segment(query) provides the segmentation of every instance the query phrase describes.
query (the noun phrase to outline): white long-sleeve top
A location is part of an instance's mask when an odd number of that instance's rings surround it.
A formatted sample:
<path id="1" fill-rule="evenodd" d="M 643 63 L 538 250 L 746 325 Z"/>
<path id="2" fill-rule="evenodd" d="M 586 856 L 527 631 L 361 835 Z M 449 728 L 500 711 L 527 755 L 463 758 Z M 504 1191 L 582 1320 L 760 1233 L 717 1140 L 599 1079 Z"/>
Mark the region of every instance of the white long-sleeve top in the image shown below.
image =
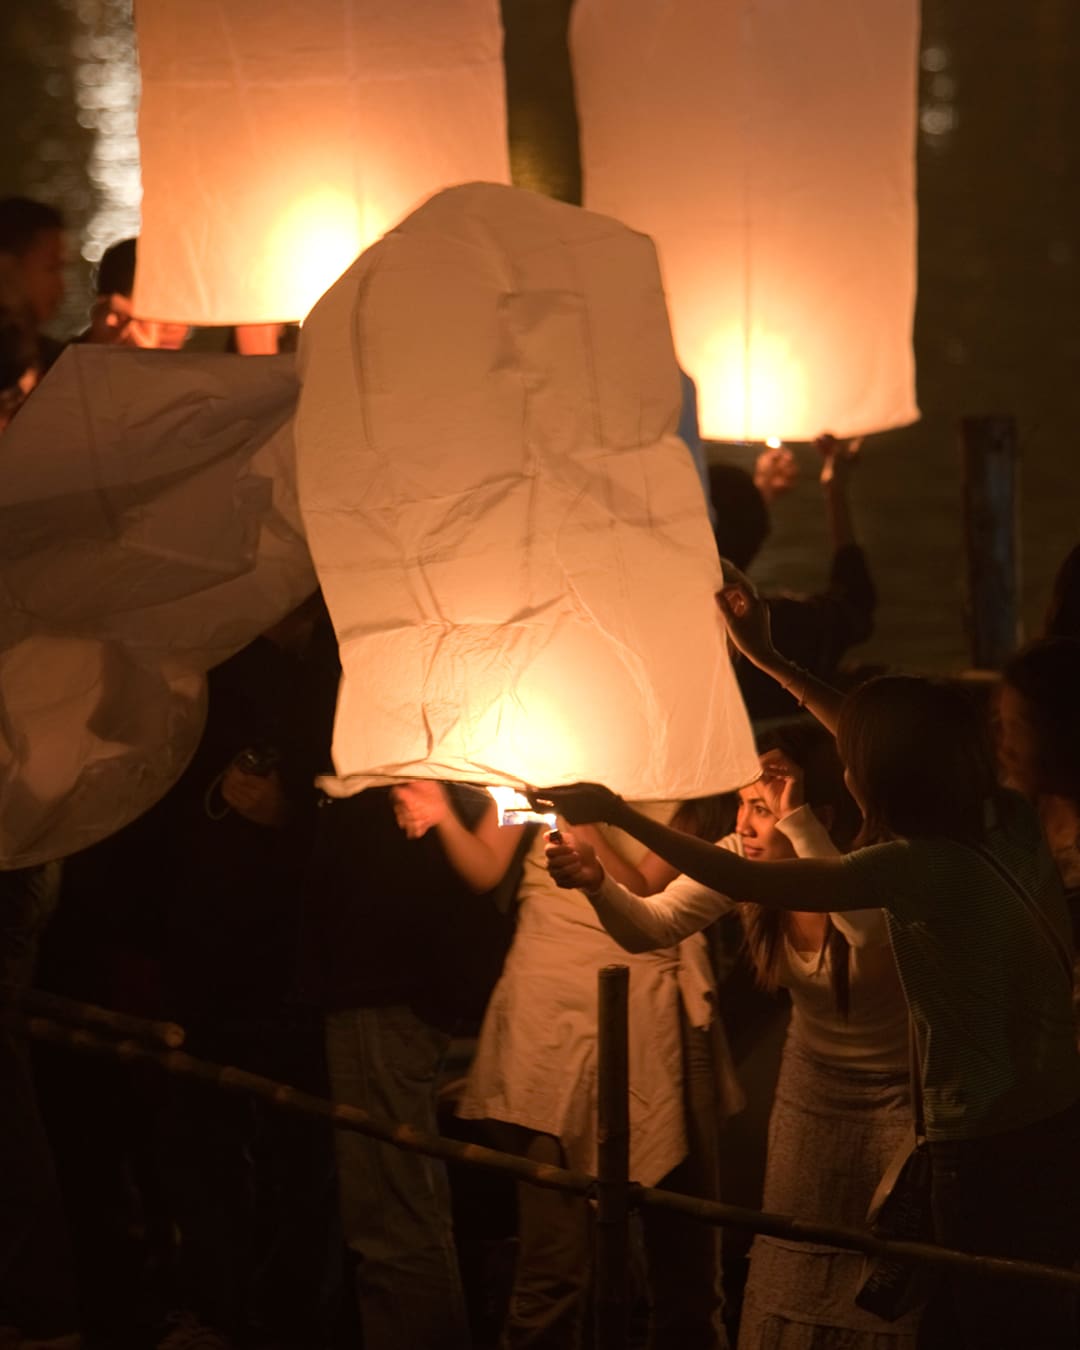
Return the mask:
<path id="1" fill-rule="evenodd" d="M 580 891 L 557 888 L 548 871 L 542 837 L 538 837 L 525 860 L 515 938 L 485 1015 L 475 1055 L 457 1110 L 460 1116 L 505 1121 L 560 1138 L 569 1166 L 593 1172 L 596 1164 L 597 971 L 606 964 L 624 963 L 630 966 L 628 1013 L 632 1177 L 643 1184 L 654 1185 L 685 1157 L 687 1146 L 684 1118 L 681 1009 L 694 1027 L 704 1028 L 714 1016 L 713 985 L 704 937 L 694 932 L 685 942 L 651 943 L 627 960 Z M 741 1108 L 742 1099 L 730 1064 L 718 1065 L 720 1096 L 728 1115 Z M 605 826 L 606 837 L 629 861 L 635 862 L 647 851 L 635 841 Z M 669 819 L 672 808 L 653 805 L 658 818 Z"/>
<path id="2" fill-rule="evenodd" d="M 883 910 L 871 909 L 830 915 L 833 922 L 851 944 L 849 1014 L 844 1019 L 837 1010 L 828 973 L 818 952 L 800 952 L 785 941 L 780 983 L 791 993 L 793 1013 L 789 1034 L 819 1058 L 844 1066 L 883 1072 L 904 1072 L 908 1063 L 908 1012 L 890 944 Z M 601 887 L 589 897 L 604 927 L 625 948 L 634 953 L 673 946 L 732 910 L 733 899 L 683 875 L 652 897 L 638 897 L 606 875 Z M 838 852 L 823 826 L 808 807 L 801 807 L 777 823 L 800 857 L 834 857 Z M 734 834 L 718 842 L 719 846 L 741 854 L 741 840 Z"/>

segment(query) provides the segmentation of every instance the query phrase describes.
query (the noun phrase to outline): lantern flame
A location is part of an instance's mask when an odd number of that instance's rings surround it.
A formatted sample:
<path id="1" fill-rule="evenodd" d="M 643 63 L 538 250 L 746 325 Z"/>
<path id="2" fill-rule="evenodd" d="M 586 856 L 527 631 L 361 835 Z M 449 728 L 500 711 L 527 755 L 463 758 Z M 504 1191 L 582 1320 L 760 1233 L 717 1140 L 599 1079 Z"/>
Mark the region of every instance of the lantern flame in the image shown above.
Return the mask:
<path id="1" fill-rule="evenodd" d="M 271 231 L 267 247 L 267 268 L 283 298 L 283 319 L 307 315 L 316 302 L 360 253 L 384 234 L 390 222 L 368 202 L 361 203 L 337 189 L 324 188 L 303 196 L 282 213 Z"/>
<path id="2" fill-rule="evenodd" d="M 757 329 L 748 334 L 735 325 L 706 339 L 704 360 L 695 376 L 698 382 L 699 408 L 703 428 L 722 428 L 724 438 L 764 442 L 774 449 L 780 446 L 779 428 L 804 425 L 809 413 L 805 370 L 784 337 Z"/>

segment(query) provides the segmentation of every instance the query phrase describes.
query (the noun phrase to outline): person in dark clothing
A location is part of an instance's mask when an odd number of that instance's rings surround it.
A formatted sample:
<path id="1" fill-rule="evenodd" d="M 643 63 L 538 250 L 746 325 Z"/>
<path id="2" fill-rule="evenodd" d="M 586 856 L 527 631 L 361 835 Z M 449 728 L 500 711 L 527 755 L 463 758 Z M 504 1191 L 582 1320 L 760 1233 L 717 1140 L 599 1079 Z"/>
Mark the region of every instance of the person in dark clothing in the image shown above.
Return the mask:
<path id="1" fill-rule="evenodd" d="M 319 814 L 316 842 L 306 883 L 301 949 L 301 992 L 327 1011 L 327 1057 L 334 1100 L 436 1134 L 436 1079 L 457 1018 L 477 1014 L 476 954 L 484 948 L 486 925 L 503 923 L 489 894 L 512 867 L 522 828 L 499 829 L 493 798 L 479 788 L 426 781 L 371 788 L 349 797 L 329 796 Z M 462 1350 L 470 1341 L 452 1231 L 449 1190 L 443 1164 L 341 1130 L 337 1137 L 338 1178 L 345 1242 L 356 1264 L 356 1290 L 365 1350 Z M 342 790 L 338 780 L 326 779 L 326 791 Z M 490 988 L 498 968 L 487 973 Z"/>
<path id="2" fill-rule="evenodd" d="M 301 884 L 313 837 L 316 801 L 314 781 L 325 733 L 312 684 L 329 623 L 318 597 L 210 673 L 207 724 L 199 749 L 173 795 L 171 866 L 166 897 L 165 1009 L 187 1029 L 186 1048 L 196 1056 L 273 1078 L 326 1097 L 321 1018 L 294 998 Z M 340 1235 L 335 1216 L 332 1133 L 318 1123 L 267 1107 L 253 1098 L 227 1096 L 205 1084 L 178 1080 L 170 1096 L 167 1132 L 171 1197 L 180 1234 L 181 1304 L 159 1346 L 228 1345 L 261 1336 L 308 1350 L 329 1341 L 334 1326 Z"/>
<path id="3" fill-rule="evenodd" d="M 38 379 L 59 356 L 63 343 L 40 332 L 40 327 L 55 317 L 64 296 L 64 271 L 66 263 L 65 223 L 62 213 L 53 206 L 20 196 L 0 198 L 0 260 L 12 269 L 36 331 L 35 373 Z"/>
<path id="4" fill-rule="evenodd" d="M 1047 638 L 1080 638 L 1080 544 L 1076 544 L 1065 557 L 1055 576 L 1043 628 L 1043 636 Z"/>
<path id="5" fill-rule="evenodd" d="M 50 1145 L 40 1116 L 28 1045 L 13 1022 L 19 994 L 29 987 L 33 979 L 38 936 L 55 902 L 59 871 L 56 864 L 0 872 L 0 1345 L 31 1343 L 77 1347 L 80 1321 L 75 1276 L 64 1210 Z"/>
<path id="6" fill-rule="evenodd" d="M 773 632 L 779 647 L 820 679 L 834 682 L 841 658 L 849 648 L 867 640 L 872 633 L 877 594 L 864 552 L 855 537 L 848 497 L 849 474 L 857 461 L 858 443 L 847 443 L 825 434 L 815 442 L 823 457 L 821 483 L 828 515 L 832 548 L 828 587 L 816 595 L 768 594 Z M 750 475 L 733 465 L 710 466 L 710 489 L 716 516 L 715 534 L 719 553 L 745 571 L 769 534 L 769 517 L 764 498 Z M 754 721 L 790 717 L 800 710 L 795 700 L 744 658 L 736 659 L 735 671 L 749 714 Z"/>

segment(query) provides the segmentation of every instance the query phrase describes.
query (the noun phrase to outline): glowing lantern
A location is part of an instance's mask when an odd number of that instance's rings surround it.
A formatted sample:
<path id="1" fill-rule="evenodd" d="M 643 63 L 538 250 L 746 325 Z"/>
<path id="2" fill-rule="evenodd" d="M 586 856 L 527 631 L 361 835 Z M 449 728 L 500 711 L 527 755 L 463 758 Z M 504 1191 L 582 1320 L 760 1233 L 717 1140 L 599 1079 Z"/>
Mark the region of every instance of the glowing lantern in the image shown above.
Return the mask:
<path id="1" fill-rule="evenodd" d="M 714 596 L 721 577 L 699 481 L 686 447 L 676 437 L 680 388 L 653 245 L 648 239 L 608 219 L 519 190 L 478 183 L 440 193 L 364 254 L 316 306 L 303 329 L 300 358 L 302 389 L 296 424 L 299 494 L 308 541 L 338 636 L 343 668 L 334 740 L 334 761 L 346 791 L 394 777 L 435 777 L 492 784 L 557 783 L 592 777 L 640 800 L 690 797 L 748 782 L 758 773 L 753 741 L 730 667 Z"/>
<path id="2" fill-rule="evenodd" d="M 911 333 L 916 281 L 915 155 L 918 0 L 880 0 L 870 8 L 859 0 L 684 0 L 660 5 L 651 0 L 576 0 L 570 40 L 581 133 L 585 204 L 648 233 L 657 243 L 679 359 L 697 382 L 702 434 L 729 440 L 808 439 L 826 430 L 848 435 L 905 424 L 917 418 Z"/>
<path id="3" fill-rule="evenodd" d="M 136 313 L 202 324 L 260 323 L 298 320 L 362 250 L 429 194 L 448 185 L 475 178 L 506 181 L 509 175 L 499 0 L 418 0 L 397 6 L 381 0 L 308 0 L 301 7 L 281 0 L 136 0 L 142 89 L 139 123 L 144 191 L 134 306 Z"/>

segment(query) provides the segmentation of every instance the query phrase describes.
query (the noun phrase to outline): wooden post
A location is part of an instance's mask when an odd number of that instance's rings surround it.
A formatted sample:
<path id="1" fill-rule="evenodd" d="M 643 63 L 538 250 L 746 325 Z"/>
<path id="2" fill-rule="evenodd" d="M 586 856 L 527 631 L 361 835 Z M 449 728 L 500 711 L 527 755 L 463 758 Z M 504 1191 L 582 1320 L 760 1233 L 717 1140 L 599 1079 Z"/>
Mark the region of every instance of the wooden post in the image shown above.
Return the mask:
<path id="1" fill-rule="evenodd" d="M 967 575 L 966 620 L 974 669 L 999 669 L 1021 640 L 1018 608 L 1019 564 L 1016 524 L 1018 496 L 1018 440 L 1015 420 L 1010 416 L 963 417 L 960 424 L 963 472 L 963 505 Z"/>
<path id="2" fill-rule="evenodd" d="M 628 1032 L 627 1019 L 629 971 L 626 965 L 611 965 L 600 969 L 598 980 L 598 1209 L 595 1233 L 595 1350 L 626 1350 L 628 1329 L 627 1271 L 629 1248 L 629 1136 Z"/>

